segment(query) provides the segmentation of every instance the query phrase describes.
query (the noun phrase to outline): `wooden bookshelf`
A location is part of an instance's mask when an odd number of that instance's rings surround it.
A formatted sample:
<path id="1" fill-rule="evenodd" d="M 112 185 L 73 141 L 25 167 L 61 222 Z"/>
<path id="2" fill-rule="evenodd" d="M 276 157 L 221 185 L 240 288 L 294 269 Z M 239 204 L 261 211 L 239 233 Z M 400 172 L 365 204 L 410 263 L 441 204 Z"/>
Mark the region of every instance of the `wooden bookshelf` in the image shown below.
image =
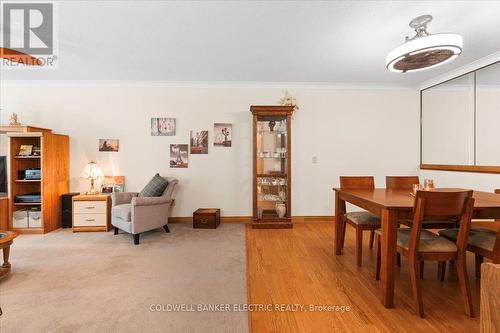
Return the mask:
<path id="1" fill-rule="evenodd" d="M 21 233 L 46 233 L 61 227 L 61 206 L 60 195 L 69 191 L 69 137 L 65 135 L 55 134 L 50 130 L 43 129 L 39 132 L 21 131 L 8 132 L 9 146 L 9 229 Z M 42 227 L 13 228 L 13 215 L 15 211 L 31 209 L 39 206 L 42 219 Z M 18 171 L 31 168 L 41 168 L 41 180 L 27 180 L 18 178 Z M 15 196 L 38 192 L 41 196 L 41 201 L 37 203 L 23 203 L 15 202 Z M 20 145 L 31 145 L 40 147 L 40 156 L 19 156 Z M 35 128 L 26 126 L 30 129 Z"/>

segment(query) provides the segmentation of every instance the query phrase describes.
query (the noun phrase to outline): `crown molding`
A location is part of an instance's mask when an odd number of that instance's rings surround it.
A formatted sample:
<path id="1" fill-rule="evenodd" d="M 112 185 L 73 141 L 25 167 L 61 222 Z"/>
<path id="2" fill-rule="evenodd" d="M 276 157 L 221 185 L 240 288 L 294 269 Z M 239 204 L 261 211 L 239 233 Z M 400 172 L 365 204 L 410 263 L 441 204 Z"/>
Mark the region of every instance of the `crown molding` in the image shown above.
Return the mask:
<path id="1" fill-rule="evenodd" d="M 4 87 L 158 87 L 181 88 L 251 88 L 274 89 L 326 89 L 349 90 L 399 90 L 416 91 L 417 87 L 402 86 L 386 84 L 345 83 L 304 83 L 300 82 L 296 83 L 282 82 L 184 82 L 158 81 L 132 81 L 110 80 L 0 80 L 0 85 Z"/>

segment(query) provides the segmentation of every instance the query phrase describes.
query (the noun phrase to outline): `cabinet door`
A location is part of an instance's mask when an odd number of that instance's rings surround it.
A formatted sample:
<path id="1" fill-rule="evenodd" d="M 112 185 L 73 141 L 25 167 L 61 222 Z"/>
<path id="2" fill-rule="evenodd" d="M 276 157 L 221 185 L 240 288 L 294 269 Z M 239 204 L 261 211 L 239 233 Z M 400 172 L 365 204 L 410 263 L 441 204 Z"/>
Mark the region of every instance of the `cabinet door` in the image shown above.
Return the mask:
<path id="1" fill-rule="evenodd" d="M 287 217 L 288 195 L 288 179 L 289 175 L 288 164 L 289 149 L 288 144 L 288 120 L 286 115 L 281 116 L 257 116 L 256 129 L 256 154 L 255 158 L 256 164 L 256 186 L 257 218 L 283 218 Z"/>

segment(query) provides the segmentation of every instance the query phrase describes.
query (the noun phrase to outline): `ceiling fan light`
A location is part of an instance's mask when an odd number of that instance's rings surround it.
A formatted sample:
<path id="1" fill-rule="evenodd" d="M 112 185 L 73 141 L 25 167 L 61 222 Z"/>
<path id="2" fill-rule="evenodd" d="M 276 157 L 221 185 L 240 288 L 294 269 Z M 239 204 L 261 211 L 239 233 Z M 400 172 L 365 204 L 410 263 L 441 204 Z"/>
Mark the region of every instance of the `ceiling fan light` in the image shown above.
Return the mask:
<path id="1" fill-rule="evenodd" d="M 410 72 L 427 69 L 441 65 L 454 59 L 462 52 L 463 44 L 463 40 L 462 36 L 453 33 L 431 34 L 426 31 L 427 24 L 432 20 L 432 15 L 422 15 L 412 20 L 409 25 L 415 29 L 416 34 L 413 38 L 406 37 L 406 42 L 392 50 L 386 57 L 386 66 L 388 70 L 395 72 Z"/>
<path id="2" fill-rule="evenodd" d="M 461 48 L 460 48 L 456 46 L 446 46 L 442 45 L 444 46 L 433 47 L 425 49 L 418 50 L 411 53 L 408 55 L 413 55 L 425 52 L 437 50 L 447 50 L 452 51 L 454 55 L 458 55 L 462 52 Z"/>
<path id="3" fill-rule="evenodd" d="M 462 52 L 463 44 L 463 37 L 457 34 L 446 33 L 444 34 L 438 34 L 417 38 L 409 41 L 393 49 L 386 57 L 386 66 L 390 71 L 403 72 L 410 72 L 422 69 L 426 69 L 440 65 L 454 58 Z"/>

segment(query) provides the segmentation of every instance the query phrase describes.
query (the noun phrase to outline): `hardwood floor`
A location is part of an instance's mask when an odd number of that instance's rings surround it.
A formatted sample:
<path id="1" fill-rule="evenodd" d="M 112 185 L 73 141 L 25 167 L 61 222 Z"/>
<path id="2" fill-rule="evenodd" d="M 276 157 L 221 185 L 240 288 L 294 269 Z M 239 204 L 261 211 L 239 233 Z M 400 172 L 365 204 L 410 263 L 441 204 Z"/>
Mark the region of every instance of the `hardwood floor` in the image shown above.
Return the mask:
<path id="1" fill-rule="evenodd" d="M 249 312 L 249 321 L 251 332 L 410 332 L 479 332 L 479 280 L 474 277 L 474 266 L 473 255 L 468 255 L 468 270 L 476 318 L 469 318 L 465 313 L 455 270 L 448 268 L 444 282 L 439 282 L 437 276 L 437 263 L 428 262 L 425 266 L 425 276 L 421 283 L 426 318 L 422 319 L 416 314 L 412 297 L 407 262 L 403 257 L 401 268 L 396 270 L 395 309 L 386 309 L 380 301 L 379 282 L 374 279 L 374 251 L 369 249 L 367 240 L 363 247 L 363 266 L 357 268 L 355 254 L 355 236 L 352 228 L 347 228 L 345 246 L 342 256 L 334 256 L 333 239 L 334 223 L 329 222 L 295 223 L 293 229 L 285 230 L 253 229 L 247 225 L 246 235 L 247 247 L 248 303 L 253 304 L 300 304 L 305 306 L 304 311 L 271 311 Z M 310 304 L 349 306 L 349 312 L 305 311 Z"/>

